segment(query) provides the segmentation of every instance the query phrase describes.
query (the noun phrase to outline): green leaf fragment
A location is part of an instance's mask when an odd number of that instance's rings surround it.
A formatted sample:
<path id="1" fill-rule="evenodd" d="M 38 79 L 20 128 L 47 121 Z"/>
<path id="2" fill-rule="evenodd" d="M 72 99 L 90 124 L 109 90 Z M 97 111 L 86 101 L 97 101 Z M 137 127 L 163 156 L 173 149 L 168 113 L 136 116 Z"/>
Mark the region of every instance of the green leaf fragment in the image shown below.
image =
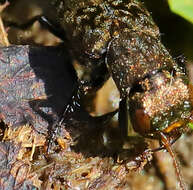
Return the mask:
<path id="1" fill-rule="evenodd" d="M 189 121 L 188 126 L 188 127 L 192 129 L 193 131 L 193 123 L 190 123 Z"/>
<path id="2" fill-rule="evenodd" d="M 168 1 L 171 11 L 181 16 L 189 21 L 193 23 L 193 0 L 168 0 Z"/>

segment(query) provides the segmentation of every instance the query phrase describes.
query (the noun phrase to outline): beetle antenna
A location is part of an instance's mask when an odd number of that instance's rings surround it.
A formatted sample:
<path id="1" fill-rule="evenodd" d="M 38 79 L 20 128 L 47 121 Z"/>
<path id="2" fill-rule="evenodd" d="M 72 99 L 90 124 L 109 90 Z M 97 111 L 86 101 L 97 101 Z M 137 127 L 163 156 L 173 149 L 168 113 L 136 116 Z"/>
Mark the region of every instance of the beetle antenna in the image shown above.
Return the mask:
<path id="1" fill-rule="evenodd" d="M 176 159 L 175 155 L 173 151 L 170 143 L 166 135 L 162 132 L 160 132 L 161 140 L 167 151 L 168 151 L 172 158 L 173 159 L 173 163 L 176 173 L 179 183 L 181 190 L 186 190 L 185 185 L 184 185 L 182 176 L 180 170 L 179 165 Z"/>

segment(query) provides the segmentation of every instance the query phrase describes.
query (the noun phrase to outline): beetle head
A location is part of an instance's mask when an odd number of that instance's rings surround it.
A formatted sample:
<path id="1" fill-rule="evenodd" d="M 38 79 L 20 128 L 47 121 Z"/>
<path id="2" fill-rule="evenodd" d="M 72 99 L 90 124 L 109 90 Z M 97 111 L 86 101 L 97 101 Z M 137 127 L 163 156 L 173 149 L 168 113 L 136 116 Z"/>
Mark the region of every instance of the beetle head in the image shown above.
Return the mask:
<path id="1" fill-rule="evenodd" d="M 162 44 L 158 36 L 154 36 L 143 32 L 132 32 L 128 33 L 123 33 L 119 36 L 113 39 L 109 44 L 107 54 L 106 63 L 119 90 L 122 99 L 129 96 L 129 110 L 131 118 L 131 122 L 136 132 L 146 136 L 150 135 L 154 137 L 161 132 L 169 133 L 184 126 L 188 121 L 191 114 L 192 107 L 190 101 L 190 94 L 188 84 L 188 79 L 184 65 L 184 60 L 179 63 L 174 61 L 167 50 Z"/>
<path id="2" fill-rule="evenodd" d="M 189 118 L 191 114 L 192 106 L 190 102 L 190 98 L 188 85 L 186 84 L 182 74 L 174 71 L 161 70 L 161 71 L 151 75 L 140 81 L 134 87 L 133 92 L 131 89 L 130 96 L 130 111 L 132 123 L 135 131 L 143 135 L 151 136 L 156 138 L 156 133 L 159 137 L 159 132 L 170 133 L 183 127 L 189 122 Z"/>

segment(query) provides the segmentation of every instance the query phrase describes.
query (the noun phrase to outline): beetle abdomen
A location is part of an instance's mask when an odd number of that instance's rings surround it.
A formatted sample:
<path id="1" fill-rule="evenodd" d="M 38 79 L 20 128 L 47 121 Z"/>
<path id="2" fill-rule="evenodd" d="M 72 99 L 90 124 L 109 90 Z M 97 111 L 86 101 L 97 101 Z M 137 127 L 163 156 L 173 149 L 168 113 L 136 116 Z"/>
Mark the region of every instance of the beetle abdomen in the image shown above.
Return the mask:
<path id="1" fill-rule="evenodd" d="M 124 0 L 120 1 L 116 0 L 86 0 L 54 0 L 50 1 L 57 7 L 58 14 L 57 18 L 61 26 L 66 32 L 67 38 L 70 42 L 69 45 L 75 57 L 83 64 L 87 64 L 84 58 L 99 59 L 105 53 L 109 42 L 114 38 L 117 37 L 123 33 L 129 33 L 134 32 L 141 31 L 150 37 L 159 38 L 159 32 L 158 28 L 154 23 L 149 13 L 139 1 L 135 0 Z"/>

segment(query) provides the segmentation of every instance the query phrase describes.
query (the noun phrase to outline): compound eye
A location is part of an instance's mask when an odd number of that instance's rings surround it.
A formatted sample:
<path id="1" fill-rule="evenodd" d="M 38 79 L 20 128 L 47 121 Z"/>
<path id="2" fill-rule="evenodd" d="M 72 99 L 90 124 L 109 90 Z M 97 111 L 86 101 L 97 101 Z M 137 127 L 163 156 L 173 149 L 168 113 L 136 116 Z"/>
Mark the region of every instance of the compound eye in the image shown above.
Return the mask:
<path id="1" fill-rule="evenodd" d="M 133 110 L 135 111 L 131 113 L 131 118 L 134 130 L 140 134 L 142 134 L 142 135 L 150 132 L 151 125 L 150 118 L 144 111 L 144 109 L 135 109 L 137 110 Z"/>

